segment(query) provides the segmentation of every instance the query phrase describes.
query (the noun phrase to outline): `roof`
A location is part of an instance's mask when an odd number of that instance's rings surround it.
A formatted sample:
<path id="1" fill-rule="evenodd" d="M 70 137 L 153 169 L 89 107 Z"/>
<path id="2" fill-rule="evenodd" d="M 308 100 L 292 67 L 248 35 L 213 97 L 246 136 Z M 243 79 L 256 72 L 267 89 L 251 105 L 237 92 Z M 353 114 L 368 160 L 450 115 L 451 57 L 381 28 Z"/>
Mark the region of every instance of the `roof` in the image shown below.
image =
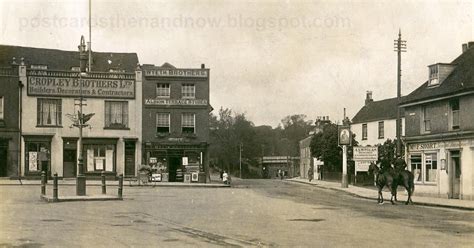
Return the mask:
<path id="1" fill-rule="evenodd" d="M 353 124 L 367 122 L 382 120 L 395 119 L 397 118 L 397 97 L 391 98 L 378 101 L 374 101 L 370 102 L 361 108 L 355 116 L 353 117 L 352 122 Z M 403 117 L 405 112 L 401 108 L 401 117 Z M 403 102 L 405 97 L 402 97 L 401 100 Z"/>
<path id="2" fill-rule="evenodd" d="M 428 80 L 404 98 L 402 104 L 406 104 L 447 96 L 474 90 L 474 48 L 470 47 L 452 62 L 456 67 L 440 85 L 435 87 L 428 87 Z"/>
<path id="3" fill-rule="evenodd" d="M 20 64 L 21 58 L 24 58 L 24 62 L 28 65 L 47 65 L 49 70 L 65 70 L 69 71 L 73 67 L 79 67 L 79 51 L 69 51 L 53 49 L 25 47 L 5 45 L 0 45 L 0 67 L 5 66 L 10 66 L 15 56 L 16 62 Z M 124 72 L 134 72 L 139 62 L 138 57 L 136 53 L 95 52 L 94 52 L 92 54 L 93 59 L 92 66 L 92 71 L 103 71 L 107 72 L 111 69 L 121 69 L 126 71 Z"/>

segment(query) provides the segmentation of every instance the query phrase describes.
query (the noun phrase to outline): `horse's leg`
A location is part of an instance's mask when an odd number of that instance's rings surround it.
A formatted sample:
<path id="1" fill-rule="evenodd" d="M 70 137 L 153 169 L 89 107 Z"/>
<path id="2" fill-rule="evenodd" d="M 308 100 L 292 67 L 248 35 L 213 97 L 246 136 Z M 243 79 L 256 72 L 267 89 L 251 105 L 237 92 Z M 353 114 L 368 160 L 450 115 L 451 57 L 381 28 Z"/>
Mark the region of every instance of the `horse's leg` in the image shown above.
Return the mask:
<path id="1" fill-rule="evenodd" d="M 383 204 L 383 200 L 384 202 L 382 192 L 382 188 L 379 187 L 378 190 L 378 202 L 379 204 Z"/>
<path id="2" fill-rule="evenodd" d="M 390 184 L 391 194 L 391 201 L 392 205 L 395 205 L 394 199 L 394 197 L 396 201 L 396 188 L 393 187 L 396 187 L 392 184 L 391 186 Z"/>

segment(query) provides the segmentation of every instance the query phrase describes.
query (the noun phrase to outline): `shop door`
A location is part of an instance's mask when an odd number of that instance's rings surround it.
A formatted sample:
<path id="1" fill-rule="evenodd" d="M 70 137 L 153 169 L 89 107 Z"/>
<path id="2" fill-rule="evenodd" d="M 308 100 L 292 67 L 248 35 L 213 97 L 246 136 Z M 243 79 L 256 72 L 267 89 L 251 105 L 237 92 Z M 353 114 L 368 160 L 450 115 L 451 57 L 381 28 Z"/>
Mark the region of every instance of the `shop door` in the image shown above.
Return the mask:
<path id="1" fill-rule="evenodd" d="M 6 142 L 0 141 L 0 177 L 6 177 L 7 175 L 7 163 L 8 147 L 8 143 Z"/>
<path id="2" fill-rule="evenodd" d="M 76 150 L 70 149 L 65 149 L 63 152 L 63 177 L 66 178 L 72 178 L 76 177 L 76 167 L 77 169 L 76 162 Z"/>
<path id="3" fill-rule="evenodd" d="M 169 160 L 169 182 L 176 182 L 177 180 L 177 173 L 180 168 L 181 170 L 181 161 L 179 157 L 170 157 Z"/>
<path id="4" fill-rule="evenodd" d="M 125 176 L 131 177 L 135 176 L 135 142 L 126 142 L 125 145 Z"/>
<path id="5" fill-rule="evenodd" d="M 451 151 L 450 154 L 451 158 L 450 160 L 450 164 L 448 173 L 449 179 L 449 194 L 450 198 L 459 199 L 460 197 L 460 186 L 461 170 L 461 163 L 460 152 L 458 151 Z"/>

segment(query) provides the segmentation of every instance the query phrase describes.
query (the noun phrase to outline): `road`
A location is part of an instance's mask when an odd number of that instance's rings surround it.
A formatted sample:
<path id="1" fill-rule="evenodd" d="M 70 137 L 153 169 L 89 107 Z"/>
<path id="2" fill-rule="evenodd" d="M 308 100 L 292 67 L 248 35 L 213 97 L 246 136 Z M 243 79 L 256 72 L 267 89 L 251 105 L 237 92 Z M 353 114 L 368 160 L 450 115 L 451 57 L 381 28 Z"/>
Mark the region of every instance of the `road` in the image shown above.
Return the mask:
<path id="1" fill-rule="evenodd" d="M 49 204 L 38 201 L 39 186 L 0 186 L 2 200 L 0 206 L 0 247 L 194 247 L 344 247 L 398 247 L 402 246 L 419 247 L 470 247 L 474 239 L 474 212 L 410 205 L 378 205 L 375 201 L 358 198 L 336 191 L 278 180 L 234 180 L 233 188 L 208 188 L 124 187 L 124 201 L 102 202 L 69 202 Z M 63 186 L 60 190 L 60 195 L 74 194 L 75 186 Z M 99 192 L 100 187 L 89 187 L 88 192 Z"/>

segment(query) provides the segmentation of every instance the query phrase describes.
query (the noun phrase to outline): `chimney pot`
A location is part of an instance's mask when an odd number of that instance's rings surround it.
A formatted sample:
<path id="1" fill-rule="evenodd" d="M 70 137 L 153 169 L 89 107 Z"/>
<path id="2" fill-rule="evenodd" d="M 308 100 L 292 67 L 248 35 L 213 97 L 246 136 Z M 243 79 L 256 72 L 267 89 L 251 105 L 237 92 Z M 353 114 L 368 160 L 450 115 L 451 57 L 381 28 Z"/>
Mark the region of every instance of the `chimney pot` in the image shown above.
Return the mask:
<path id="1" fill-rule="evenodd" d="M 464 44 L 462 44 L 462 53 L 466 52 L 468 48 L 468 44 L 466 43 Z"/>
<path id="2" fill-rule="evenodd" d="M 205 69 L 205 64 L 201 64 L 201 69 Z"/>
<path id="3" fill-rule="evenodd" d="M 468 41 L 467 48 L 469 49 L 473 47 L 474 47 L 474 41 L 470 41 L 469 43 Z"/>
<path id="4" fill-rule="evenodd" d="M 366 105 L 371 102 L 373 102 L 372 95 L 372 91 L 367 91 L 366 94 L 365 105 Z"/>

